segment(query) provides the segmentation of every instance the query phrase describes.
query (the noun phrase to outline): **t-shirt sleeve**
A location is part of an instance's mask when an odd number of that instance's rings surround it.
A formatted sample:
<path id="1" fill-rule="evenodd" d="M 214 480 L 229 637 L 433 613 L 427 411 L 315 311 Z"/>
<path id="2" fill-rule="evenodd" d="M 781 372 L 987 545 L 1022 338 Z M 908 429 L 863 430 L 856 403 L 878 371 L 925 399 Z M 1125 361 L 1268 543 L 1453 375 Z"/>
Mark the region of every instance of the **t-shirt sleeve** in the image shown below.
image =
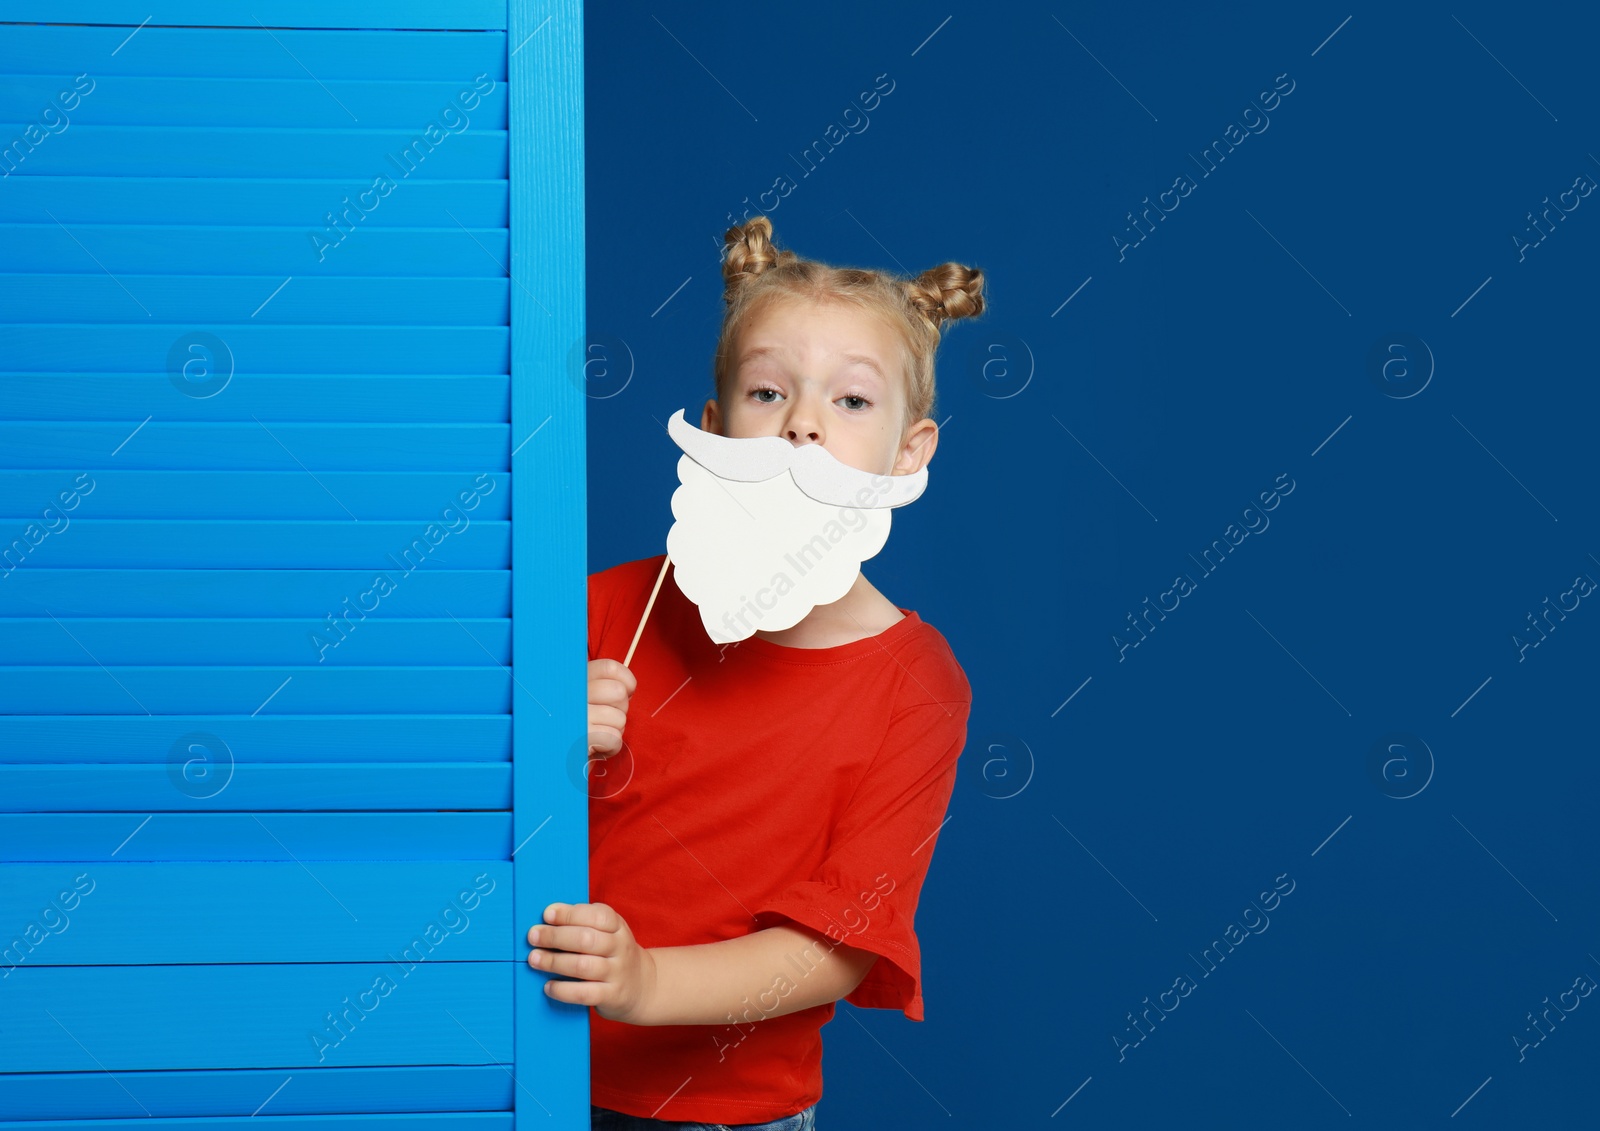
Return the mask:
<path id="1" fill-rule="evenodd" d="M 782 916 L 847 945 L 879 955 L 861 983 L 844 998 L 858 1007 L 900 1009 L 909 1020 L 923 1021 L 920 952 L 913 917 L 954 786 L 958 758 L 964 749 L 971 691 L 950 658 L 955 678 L 931 679 L 924 670 L 922 683 L 908 673 L 911 703 L 892 716 L 884 742 L 834 829 L 826 859 L 812 878 L 788 886 L 753 908 L 758 930 L 775 925 L 772 916 Z"/>

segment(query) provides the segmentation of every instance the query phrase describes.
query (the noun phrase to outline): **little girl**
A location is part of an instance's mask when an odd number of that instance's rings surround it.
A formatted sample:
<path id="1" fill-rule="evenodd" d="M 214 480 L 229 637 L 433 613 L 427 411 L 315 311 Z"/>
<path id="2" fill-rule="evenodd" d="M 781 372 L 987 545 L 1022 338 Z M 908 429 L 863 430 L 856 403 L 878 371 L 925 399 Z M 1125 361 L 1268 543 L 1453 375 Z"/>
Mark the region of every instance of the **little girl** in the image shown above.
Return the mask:
<path id="1" fill-rule="evenodd" d="M 553 999 L 590 1006 L 592 1126 L 619 1129 L 708 1125 L 793 1131 L 813 1127 L 822 1089 L 820 1032 L 840 999 L 922 1020 L 920 949 L 912 921 L 965 743 L 971 688 L 943 636 L 914 611 L 899 607 L 859 574 L 846 595 L 780 632 L 760 630 L 734 645 L 716 645 L 674 580 L 663 581 L 630 668 L 622 663 L 666 555 L 616 565 L 589 577 L 589 743 L 595 757 L 590 804 L 591 903 L 552 903 L 528 936 L 534 968 L 557 975 L 544 986 Z M 935 453 L 934 358 L 943 322 L 982 313 L 983 272 L 948 262 L 911 279 L 808 261 L 772 245 L 770 220 L 761 215 L 725 232 L 725 315 L 701 429 L 730 437 L 781 436 L 797 446 L 818 443 L 845 465 L 880 474 L 915 474 Z"/>

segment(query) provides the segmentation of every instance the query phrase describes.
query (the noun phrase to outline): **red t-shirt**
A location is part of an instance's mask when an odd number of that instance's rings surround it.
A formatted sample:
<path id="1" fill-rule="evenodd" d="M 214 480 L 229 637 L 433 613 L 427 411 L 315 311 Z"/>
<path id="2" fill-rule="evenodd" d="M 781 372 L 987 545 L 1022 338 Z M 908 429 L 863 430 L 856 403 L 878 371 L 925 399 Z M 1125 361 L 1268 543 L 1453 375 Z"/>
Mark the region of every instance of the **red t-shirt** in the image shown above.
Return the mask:
<path id="1" fill-rule="evenodd" d="M 859 1007 L 901 1009 L 910 1020 L 923 1020 L 919 947 L 912 919 L 953 788 L 970 709 L 971 689 L 945 638 L 913 611 L 875 636 L 826 649 L 785 647 L 754 636 L 727 646 L 713 642 L 669 570 L 629 666 L 638 684 L 629 704 L 622 752 L 590 768 L 590 901 L 612 905 L 645 948 L 713 943 L 777 925 L 799 925 L 880 956 L 846 1000 Z M 641 1026 L 612 1021 L 591 1010 L 591 1102 L 613 1110 L 665 1120 L 740 1123 L 782 1119 L 821 1099 L 822 1027 L 835 1014 L 832 1002 L 776 1017 L 766 1017 L 827 953 L 820 942 L 809 957 L 792 956 L 759 998 L 726 1024 Z M 666 555 L 620 564 L 588 577 L 589 658 L 624 659 Z"/>

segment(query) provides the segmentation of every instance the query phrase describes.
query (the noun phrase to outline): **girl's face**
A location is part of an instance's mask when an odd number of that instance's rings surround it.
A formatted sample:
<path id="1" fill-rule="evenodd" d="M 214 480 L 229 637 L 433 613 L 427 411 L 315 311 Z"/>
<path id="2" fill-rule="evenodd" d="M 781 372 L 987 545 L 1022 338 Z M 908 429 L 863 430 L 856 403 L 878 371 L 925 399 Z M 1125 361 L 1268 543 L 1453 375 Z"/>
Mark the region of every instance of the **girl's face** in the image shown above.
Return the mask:
<path id="1" fill-rule="evenodd" d="M 703 411 L 701 429 L 734 438 L 781 435 L 797 447 L 815 442 L 845 465 L 878 474 L 913 474 L 930 460 L 937 441 L 937 425 L 929 418 L 902 429 L 906 411 L 906 377 L 902 369 L 900 344 L 893 329 L 879 317 L 851 305 L 786 298 L 775 299 L 746 322 L 735 339 L 725 387 L 726 403 L 709 399 Z"/>

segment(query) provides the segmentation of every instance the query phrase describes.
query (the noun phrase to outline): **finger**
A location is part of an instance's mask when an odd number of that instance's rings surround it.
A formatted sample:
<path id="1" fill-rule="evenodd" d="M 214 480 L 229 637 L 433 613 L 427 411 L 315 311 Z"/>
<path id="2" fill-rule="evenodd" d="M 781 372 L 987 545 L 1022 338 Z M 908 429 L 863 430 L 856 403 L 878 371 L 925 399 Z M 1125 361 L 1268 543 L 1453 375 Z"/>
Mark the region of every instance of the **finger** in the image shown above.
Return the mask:
<path id="1" fill-rule="evenodd" d="M 546 995 L 556 1000 L 572 1004 L 587 1006 L 596 1006 L 604 1001 L 604 985 L 600 983 L 577 981 L 566 981 L 555 978 L 545 980 L 544 991 Z"/>
<path id="2" fill-rule="evenodd" d="M 632 695 L 637 690 L 637 681 L 631 670 L 619 661 L 615 661 L 615 668 L 610 674 L 612 678 L 619 680 L 624 686 L 628 695 Z"/>
<path id="3" fill-rule="evenodd" d="M 544 909 L 543 922 L 563 926 L 591 926 L 607 932 L 616 932 L 621 926 L 623 921 L 619 914 L 609 905 L 601 902 L 585 903 L 552 902 Z"/>
<path id="4" fill-rule="evenodd" d="M 529 945 L 573 954 L 592 955 L 607 958 L 616 955 L 620 947 L 617 934 L 587 925 L 543 925 L 531 929 L 529 933 Z"/>
<path id="5" fill-rule="evenodd" d="M 629 696 L 637 689 L 637 682 L 632 672 L 618 660 L 603 658 L 590 662 L 589 673 L 591 680 L 595 678 L 617 680 L 624 688 Z"/>
<path id="6" fill-rule="evenodd" d="M 619 731 L 626 725 L 627 718 L 626 711 L 613 706 L 591 702 L 588 706 L 588 722 L 591 727 L 600 726 L 610 727 Z"/>
<path id="7" fill-rule="evenodd" d="M 588 732 L 588 745 L 590 758 L 607 758 L 620 753 L 622 742 L 621 733 L 614 727 L 591 727 Z"/>
<path id="8" fill-rule="evenodd" d="M 631 696 L 624 684 L 614 679 L 590 679 L 588 689 L 588 699 L 591 704 L 601 703 L 621 709 L 625 708 Z"/>
<path id="9" fill-rule="evenodd" d="M 590 954 L 577 954 L 539 948 L 531 952 L 528 959 L 529 964 L 537 970 L 587 981 L 606 982 L 612 974 L 612 965 L 608 959 Z"/>

